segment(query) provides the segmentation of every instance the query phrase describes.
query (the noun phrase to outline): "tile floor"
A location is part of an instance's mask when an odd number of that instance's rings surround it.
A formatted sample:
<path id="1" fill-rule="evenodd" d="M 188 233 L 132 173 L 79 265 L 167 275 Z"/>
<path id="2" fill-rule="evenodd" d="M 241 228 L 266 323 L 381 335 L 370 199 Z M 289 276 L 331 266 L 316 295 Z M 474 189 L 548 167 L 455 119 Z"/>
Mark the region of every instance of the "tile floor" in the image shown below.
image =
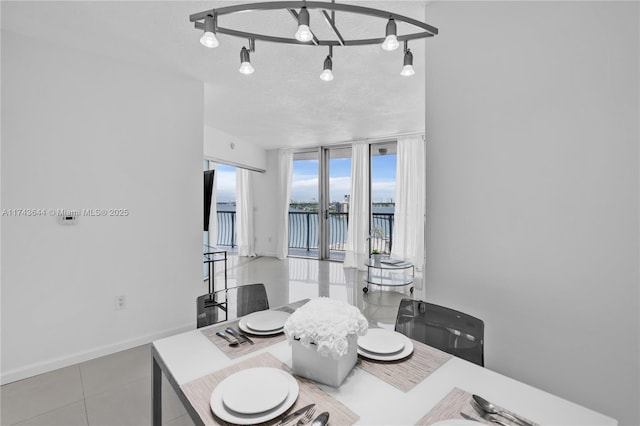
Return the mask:
<path id="1" fill-rule="evenodd" d="M 151 356 L 148 344 L 1 386 L 0 425 L 5 426 L 17 425 L 60 426 L 92 425 L 109 426 L 140 426 L 149 425 L 151 421 Z M 369 321 L 383 327 L 393 327 L 399 301 L 404 297 L 410 297 L 409 289 L 405 287 L 382 290 L 374 286 L 369 293 L 362 293 L 363 273 L 342 269 L 342 263 L 293 258 L 282 261 L 271 258 L 239 259 L 232 255 L 229 276 L 229 285 L 263 282 L 266 286 L 271 307 L 306 298 L 325 296 L 344 300 L 359 307 Z M 163 421 L 165 425 L 179 426 L 189 426 L 193 424 L 166 379 L 163 384 Z M 416 279 L 414 297 L 421 298 L 419 275 Z"/>

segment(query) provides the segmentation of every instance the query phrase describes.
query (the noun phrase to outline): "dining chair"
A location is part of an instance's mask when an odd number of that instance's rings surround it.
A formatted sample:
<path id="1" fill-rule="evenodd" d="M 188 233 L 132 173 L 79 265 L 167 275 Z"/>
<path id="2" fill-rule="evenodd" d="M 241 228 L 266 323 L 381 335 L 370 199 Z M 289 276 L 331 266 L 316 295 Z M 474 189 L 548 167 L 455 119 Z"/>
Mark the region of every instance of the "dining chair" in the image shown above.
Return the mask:
<path id="1" fill-rule="evenodd" d="M 484 367 L 484 321 L 464 313 L 449 308 L 418 300 L 403 298 L 400 303 L 396 319 L 395 330 L 415 340 L 419 341 L 453 355 Z"/>
<path id="2" fill-rule="evenodd" d="M 197 328 L 199 328 L 227 320 L 241 317 L 257 311 L 269 309 L 269 302 L 264 284 L 260 283 L 250 284 L 219 290 L 213 293 L 206 294 L 197 298 Z"/>

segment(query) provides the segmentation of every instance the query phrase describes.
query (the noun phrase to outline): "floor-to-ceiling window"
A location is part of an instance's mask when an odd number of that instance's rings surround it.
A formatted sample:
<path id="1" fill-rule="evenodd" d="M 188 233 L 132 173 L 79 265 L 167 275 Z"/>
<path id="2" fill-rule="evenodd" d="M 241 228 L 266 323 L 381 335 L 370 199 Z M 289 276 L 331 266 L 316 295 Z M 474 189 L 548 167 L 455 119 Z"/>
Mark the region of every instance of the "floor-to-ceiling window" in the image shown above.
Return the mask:
<path id="1" fill-rule="evenodd" d="M 203 244 L 212 248 L 217 247 L 232 251 L 236 250 L 236 167 L 231 166 L 207 160 L 204 160 L 204 170 L 215 170 L 214 193 L 211 209 L 215 214 L 215 219 L 216 223 L 210 225 L 216 232 L 203 231 Z"/>
<path id="2" fill-rule="evenodd" d="M 295 153 L 294 156 L 289 211 L 289 256 L 296 256 L 318 258 L 319 254 L 318 214 L 320 210 L 319 197 L 319 155 L 317 150 Z"/>
<path id="3" fill-rule="evenodd" d="M 294 154 L 291 193 L 291 200 L 289 208 L 289 255 L 342 261 L 345 253 L 348 227 L 348 215 L 351 193 L 351 146 L 332 146 L 314 149 Z M 396 141 L 390 141 L 370 144 L 371 161 L 370 166 L 371 236 L 371 249 L 376 249 L 382 253 L 389 254 L 393 243 L 394 207 L 396 172 Z"/>
<path id="4" fill-rule="evenodd" d="M 289 255 L 334 260 L 343 260 L 347 233 L 347 220 L 351 181 L 351 147 L 322 148 L 294 154 L 290 205 L 289 210 Z"/>
<path id="5" fill-rule="evenodd" d="M 390 254 L 393 243 L 393 234 L 396 179 L 396 142 L 389 142 L 370 145 L 371 161 L 370 165 L 371 193 L 371 241 L 371 250 L 375 249 L 384 254 Z"/>

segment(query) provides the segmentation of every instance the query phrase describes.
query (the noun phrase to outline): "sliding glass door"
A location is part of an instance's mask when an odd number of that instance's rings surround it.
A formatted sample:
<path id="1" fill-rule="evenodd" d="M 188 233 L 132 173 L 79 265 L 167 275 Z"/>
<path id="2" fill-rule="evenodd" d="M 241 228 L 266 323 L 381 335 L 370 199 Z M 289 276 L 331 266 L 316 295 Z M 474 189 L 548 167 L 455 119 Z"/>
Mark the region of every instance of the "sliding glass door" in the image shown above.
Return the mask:
<path id="1" fill-rule="evenodd" d="M 349 202 L 351 158 L 351 147 L 332 148 L 334 147 L 298 153 L 294 154 L 290 205 L 289 210 L 289 255 L 332 260 L 343 260 L 347 233 L 347 218 Z"/>
<path id="2" fill-rule="evenodd" d="M 351 146 L 334 146 L 319 148 L 294 154 L 290 205 L 289 210 L 289 255 L 293 256 L 342 261 L 345 254 L 348 225 L 348 215 L 351 193 L 351 173 L 352 151 Z M 371 160 L 370 164 L 371 236 L 371 248 L 387 254 L 391 252 L 394 219 L 396 166 L 396 141 L 370 144 Z"/>

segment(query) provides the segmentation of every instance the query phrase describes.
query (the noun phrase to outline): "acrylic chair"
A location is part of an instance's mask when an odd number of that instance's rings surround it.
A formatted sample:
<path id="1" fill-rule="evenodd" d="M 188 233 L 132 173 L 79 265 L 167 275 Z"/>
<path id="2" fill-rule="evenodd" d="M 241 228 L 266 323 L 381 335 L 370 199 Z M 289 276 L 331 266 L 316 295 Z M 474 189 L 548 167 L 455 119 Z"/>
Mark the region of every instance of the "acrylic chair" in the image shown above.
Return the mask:
<path id="1" fill-rule="evenodd" d="M 256 283 L 223 289 L 210 294 L 206 294 L 197 298 L 197 328 L 202 327 L 224 321 L 241 317 L 257 311 L 269 309 L 269 304 L 265 286 L 261 283 Z"/>
<path id="2" fill-rule="evenodd" d="M 395 330 L 415 340 L 419 341 L 453 355 L 484 367 L 484 356 L 483 352 L 484 338 L 484 321 L 461 312 L 445 307 L 418 300 L 403 298 L 400 303 L 396 320 Z"/>

